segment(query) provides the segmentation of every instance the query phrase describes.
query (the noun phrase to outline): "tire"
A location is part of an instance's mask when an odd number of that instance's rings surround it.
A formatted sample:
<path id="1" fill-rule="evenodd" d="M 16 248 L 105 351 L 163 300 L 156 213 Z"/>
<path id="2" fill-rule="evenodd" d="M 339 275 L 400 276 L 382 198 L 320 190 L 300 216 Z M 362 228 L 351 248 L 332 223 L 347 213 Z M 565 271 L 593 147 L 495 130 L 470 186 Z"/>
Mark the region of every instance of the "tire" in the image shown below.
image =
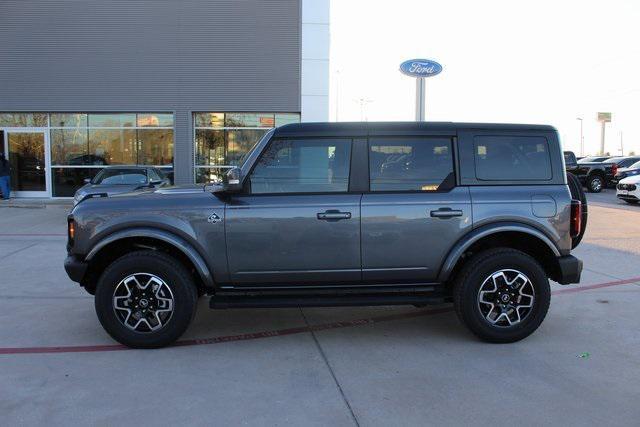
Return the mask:
<path id="1" fill-rule="evenodd" d="M 589 191 L 590 192 L 594 193 L 598 193 L 602 191 L 602 190 L 605 186 L 605 182 L 603 177 L 597 174 L 593 175 L 592 175 L 587 178 L 586 186 Z"/>
<path id="2" fill-rule="evenodd" d="M 639 200 L 636 200 L 622 199 L 626 202 L 630 204 L 631 204 L 635 205 L 639 203 Z"/>
<path id="3" fill-rule="evenodd" d="M 537 329 L 547 314 L 550 302 L 550 285 L 544 270 L 537 261 L 530 256 L 518 250 L 507 248 L 496 248 L 487 250 L 474 255 L 459 272 L 454 282 L 454 305 L 457 316 L 468 329 L 482 340 L 494 343 L 510 343 L 524 339 Z M 530 308 L 511 309 L 511 315 L 504 316 L 505 312 L 495 316 L 501 308 L 495 303 L 497 310 L 492 313 L 489 309 L 490 305 L 479 302 L 488 298 L 493 302 L 503 297 L 497 293 L 480 293 L 491 289 L 492 285 L 497 288 L 508 282 L 498 274 L 493 282 L 491 278 L 494 274 L 505 269 L 505 276 L 510 280 L 516 275 L 513 271 L 521 272 L 528 281 L 522 279 L 512 280 L 516 284 L 521 283 L 520 288 L 509 288 L 513 291 L 507 295 L 513 301 L 521 294 L 521 305 L 531 304 Z M 494 318 L 495 324 L 491 322 L 487 315 Z M 534 297 L 530 299 L 524 296 L 528 293 Z M 518 322 L 516 312 L 520 314 L 521 318 Z M 513 293 L 517 297 L 510 297 Z"/>
<path id="4" fill-rule="evenodd" d="M 586 230 L 587 223 L 588 217 L 588 205 L 586 195 L 579 180 L 576 176 L 571 173 L 567 173 L 567 181 L 570 191 L 572 199 L 581 201 L 582 206 L 581 227 L 579 234 L 575 237 L 572 238 L 572 250 L 578 246 L 582 239 Z"/>
<path id="5" fill-rule="evenodd" d="M 95 295 L 95 307 L 98 318 L 104 329 L 117 341 L 131 348 L 156 348 L 166 346 L 177 340 L 185 331 L 196 313 L 197 289 L 190 274 L 183 264 L 165 253 L 149 250 L 133 252 L 123 256 L 112 263 L 103 273 L 98 282 Z M 142 314 L 144 306 L 144 320 L 135 316 Z"/>

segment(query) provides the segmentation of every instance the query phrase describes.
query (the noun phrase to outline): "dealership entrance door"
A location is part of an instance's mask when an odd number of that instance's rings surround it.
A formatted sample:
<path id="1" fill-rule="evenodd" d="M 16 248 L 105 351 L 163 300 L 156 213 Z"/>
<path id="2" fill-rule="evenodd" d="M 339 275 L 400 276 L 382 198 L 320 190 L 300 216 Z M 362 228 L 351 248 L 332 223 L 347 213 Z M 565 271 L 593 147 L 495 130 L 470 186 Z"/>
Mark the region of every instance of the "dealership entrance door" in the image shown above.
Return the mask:
<path id="1" fill-rule="evenodd" d="M 50 195 L 49 153 L 48 135 L 44 129 L 32 128 L 5 128 L 1 130 L 4 135 L 4 153 L 11 166 L 11 197 L 49 197 Z"/>

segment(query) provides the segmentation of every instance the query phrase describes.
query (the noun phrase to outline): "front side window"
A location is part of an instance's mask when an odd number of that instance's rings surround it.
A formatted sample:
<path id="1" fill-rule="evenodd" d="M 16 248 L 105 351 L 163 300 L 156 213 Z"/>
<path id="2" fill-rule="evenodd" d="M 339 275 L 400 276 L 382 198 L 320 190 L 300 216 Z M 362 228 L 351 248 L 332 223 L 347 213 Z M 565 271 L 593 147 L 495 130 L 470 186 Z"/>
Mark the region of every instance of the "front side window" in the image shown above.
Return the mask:
<path id="1" fill-rule="evenodd" d="M 474 136 L 474 145 L 476 176 L 478 180 L 496 181 L 541 180 L 551 180 L 552 172 L 548 141 L 545 137 L 496 135 Z"/>
<path id="2" fill-rule="evenodd" d="M 450 189 L 453 184 L 453 161 L 451 140 L 446 138 L 371 138 L 369 147 L 370 191 L 441 191 Z"/>
<path id="3" fill-rule="evenodd" d="M 258 161 L 249 178 L 251 194 L 280 193 L 306 193 L 329 192 L 348 192 L 350 156 L 351 158 L 351 141 L 335 139 L 292 140 L 288 139 L 276 139 L 271 142 Z"/>

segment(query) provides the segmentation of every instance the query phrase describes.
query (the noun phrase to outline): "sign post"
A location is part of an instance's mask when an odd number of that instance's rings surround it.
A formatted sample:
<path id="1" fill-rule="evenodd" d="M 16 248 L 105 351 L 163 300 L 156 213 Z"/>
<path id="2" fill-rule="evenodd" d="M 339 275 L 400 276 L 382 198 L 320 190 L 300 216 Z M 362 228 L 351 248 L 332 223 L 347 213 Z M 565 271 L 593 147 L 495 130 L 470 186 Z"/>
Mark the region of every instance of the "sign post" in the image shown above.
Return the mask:
<path id="1" fill-rule="evenodd" d="M 400 66 L 400 71 L 404 74 L 416 78 L 415 112 L 415 121 L 425 121 L 425 88 L 426 84 L 425 79 L 439 74 L 442 70 L 442 66 L 438 63 L 434 61 L 426 59 L 414 59 L 403 62 Z"/>
<path id="2" fill-rule="evenodd" d="M 601 132 L 600 151 L 599 155 L 604 155 L 605 149 L 605 125 L 607 122 L 611 122 L 612 117 L 612 113 L 610 112 L 598 112 L 598 120 L 601 124 Z"/>

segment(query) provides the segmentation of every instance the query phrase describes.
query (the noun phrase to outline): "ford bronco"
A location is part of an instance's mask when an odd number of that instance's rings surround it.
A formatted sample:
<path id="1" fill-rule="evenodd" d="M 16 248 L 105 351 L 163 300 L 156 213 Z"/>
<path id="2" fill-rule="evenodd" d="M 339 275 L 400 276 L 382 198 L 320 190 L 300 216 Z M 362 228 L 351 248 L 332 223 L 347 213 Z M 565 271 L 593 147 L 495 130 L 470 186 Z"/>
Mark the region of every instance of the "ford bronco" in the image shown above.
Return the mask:
<path id="1" fill-rule="evenodd" d="M 95 307 L 100 323 L 114 339 L 130 347 L 147 348 L 169 345 L 183 334 L 194 317 L 198 298 L 207 295 L 211 308 L 383 305 L 423 305 L 453 302 L 458 318 L 476 335 L 485 341 L 502 343 L 520 340 L 534 332 L 545 318 L 550 302 L 550 279 L 561 284 L 579 283 L 583 263 L 569 253 L 582 237 L 586 223 L 586 201 L 579 182 L 565 172 L 563 154 L 557 131 L 551 126 L 447 123 L 307 123 L 286 125 L 269 131 L 219 183 L 154 189 L 132 194 L 84 199 L 68 215 L 68 256 L 64 264 L 69 277 L 95 296 Z"/>

